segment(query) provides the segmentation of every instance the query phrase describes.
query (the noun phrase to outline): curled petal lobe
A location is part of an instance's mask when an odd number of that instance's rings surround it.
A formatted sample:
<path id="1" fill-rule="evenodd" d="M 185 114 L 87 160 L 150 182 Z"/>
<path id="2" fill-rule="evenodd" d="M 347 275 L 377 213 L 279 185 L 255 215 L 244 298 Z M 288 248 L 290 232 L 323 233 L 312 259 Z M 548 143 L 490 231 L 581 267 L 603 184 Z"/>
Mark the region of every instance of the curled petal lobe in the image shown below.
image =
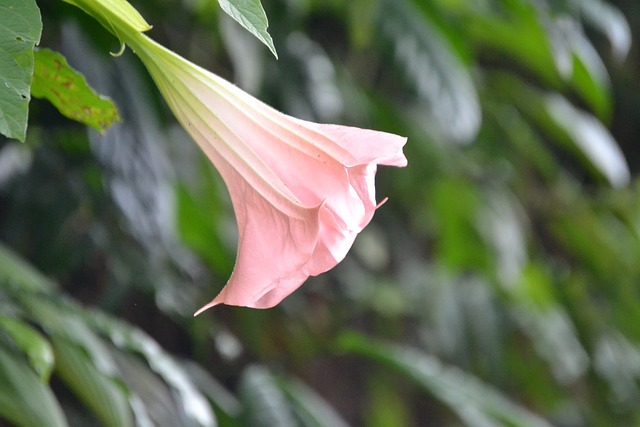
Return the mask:
<path id="1" fill-rule="evenodd" d="M 358 233 L 370 222 L 377 207 L 374 181 L 377 165 L 406 166 L 407 161 L 401 150 L 407 138 L 387 133 L 338 125 L 318 124 L 294 118 L 281 113 L 249 95 L 230 83 L 182 58 L 143 35 L 139 35 L 127 41 L 143 61 L 175 115 L 220 173 L 229 190 L 237 220 L 239 235 L 238 253 L 235 268 L 226 286 L 212 301 L 195 314 L 220 303 L 259 308 L 273 307 L 300 286 L 309 276 L 318 275 L 332 268 L 345 257 Z"/>

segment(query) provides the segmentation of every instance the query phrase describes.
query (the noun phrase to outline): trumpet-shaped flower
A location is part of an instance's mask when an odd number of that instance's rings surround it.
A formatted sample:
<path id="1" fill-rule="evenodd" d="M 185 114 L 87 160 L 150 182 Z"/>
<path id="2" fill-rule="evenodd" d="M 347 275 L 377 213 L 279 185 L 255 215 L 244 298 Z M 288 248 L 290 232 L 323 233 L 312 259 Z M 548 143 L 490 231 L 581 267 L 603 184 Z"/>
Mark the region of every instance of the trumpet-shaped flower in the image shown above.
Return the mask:
<path id="1" fill-rule="evenodd" d="M 377 164 L 404 166 L 408 163 L 401 150 L 407 138 L 387 133 L 336 125 L 323 125 L 297 119 L 281 113 L 249 95 L 232 84 L 186 60 L 138 32 L 127 41 L 144 63 L 176 117 L 216 167 L 227 185 L 237 219 L 239 243 L 236 265 L 227 284 L 217 296 L 197 313 L 220 303 L 258 308 L 272 307 L 299 287 L 307 278 L 327 271 L 343 259 L 360 231 L 369 223 L 376 209 L 374 180 Z"/>

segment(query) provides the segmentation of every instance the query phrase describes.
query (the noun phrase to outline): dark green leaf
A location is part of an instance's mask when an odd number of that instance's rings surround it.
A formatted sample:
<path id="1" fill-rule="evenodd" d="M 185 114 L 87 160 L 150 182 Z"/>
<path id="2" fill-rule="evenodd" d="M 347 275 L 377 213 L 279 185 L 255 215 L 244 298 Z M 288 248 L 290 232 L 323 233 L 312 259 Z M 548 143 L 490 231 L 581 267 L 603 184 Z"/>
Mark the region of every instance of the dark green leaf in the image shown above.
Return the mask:
<path id="1" fill-rule="evenodd" d="M 631 29 L 627 21 L 621 11 L 614 6 L 602 0 L 574 0 L 574 2 L 581 10 L 587 21 L 607 36 L 612 47 L 613 52 L 616 58 L 621 62 L 627 55 L 632 43 L 632 38 Z"/>
<path id="2" fill-rule="evenodd" d="M 237 416 L 240 412 L 240 401 L 220 383 L 206 369 L 192 361 L 182 360 L 181 366 L 189 376 L 191 380 L 198 388 L 218 409 L 215 414 L 219 417 L 222 415 L 229 419 Z"/>
<path id="3" fill-rule="evenodd" d="M 396 370 L 411 380 L 445 404 L 470 426 L 479 426 L 494 425 L 532 427 L 551 427 L 548 422 L 519 405 L 489 385 L 454 367 L 445 366 L 437 359 L 416 349 L 369 340 L 363 336 L 345 332 L 340 338 L 339 345 L 343 350 L 363 355 L 379 362 L 385 366 Z"/>
<path id="4" fill-rule="evenodd" d="M 519 63 L 525 67 L 528 73 L 533 73 L 548 83 L 559 84 L 562 73 L 566 72 L 567 53 L 559 48 L 554 49 L 554 45 L 558 44 L 562 45 L 562 40 L 556 41 L 558 37 L 557 31 L 553 32 L 548 31 L 535 6 L 529 2 L 504 2 L 509 5 L 504 13 L 484 13 L 471 18 L 467 29 L 470 38 L 477 45 L 494 52 L 501 52 L 507 61 Z"/>
<path id="5" fill-rule="evenodd" d="M 578 22 L 568 19 L 564 19 L 562 29 L 568 45 L 572 52 L 573 62 L 572 66 L 573 70 L 570 82 L 573 87 L 595 113 L 603 120 L 609 120 L 611 115 L 610 82 L 606 68 L 596 49 L 584 33 Z"/>
<path id="6" fill-rule="evenodd" d="M 55 287 L 54 283 L 45 277 L 39 272 L 9 249 L 0 244 L 0 277 L 14 285 L 33 291 L 51 289 Z"/>
<path id="7" fill-rule="evenodd" d="M 0 347 L 0 419 L 5 419 L 20 427 L 63 427 L 67 426 L 66 420 L 51 390 L 41 382 L 37 375 L 29 368 L 28 364 L 6 350 Z"/>
<path id="8" fill-rule="evenodd" d="M 34 0 L 3 0 L 0 4 L 0 134 L 24 141 L 26 133 L 29 103 L 34 61 L 33 56 L 33 48 L 39 42 L 42 26 L 39 10 Z"/>
<path id="9" fill-rule="evenodd" d="M 546 107 L 551 118 L 571 139 L 577 148 L 593 166 L 598 171 L 614 186 L 619 187 L 627 184 L 630 179 L 630 174 L 625 157 L 617 143 L 604 125 L 592 115 L 579 110 L 563 97 L 559 95 L 551 95 L 546 98 Z"/>
<path id="10" fill-rule="evenodd" d="M 140 329 L 136 328 L 98 312 L 86 313 L 85 321 L 97 332 L 107 336 L 111 339 L 113 344 L 125 352 L 138 354 L 144 358 L 148 364 L 150 369 L 171 388 L 175 398 L 184 412 L 185 417 L 200 425 L 205 426 L 215 425 L 215 417 L 205 399 L 190 380 L 187 374 L 177 362 L 153 339 Z"/>
<path id="11" fill-rule="evenodd" d="M 306 427 L 347 427 L 348 425 L 332 407 L 323 399 L 311 389 L 303 383 L 299 381 L 290 380 L 283 382 L 282 386 L 287 396 L 294 406 L 294 409 L 299 418 L 302 419 Z"/>
<path id="12" fill-rule="evenodd" d="M 149 366 L 142 362 L 137 356 L 123 352 L 115 351 L 113 355 L 130 390 L 132 403 L 138 400 L 141 404 L 132 407 L 136 408 L 136 418 L 139 423 L 140 418 L 147 418 L 157 426 L 170 427 L 183 427 L 184 407 L 175 400 L 170 387 L 149 369 Z"/>
<path id="13" fill-rule="evenodd" d="M 267 30 L 268 26 L 268 22 L 267 17 L 261 4 L 260 0 L 218 0 L 221 7 L 225 12 L 268 47 L 276 58 L 278 57 L 273 41 Z"/>
<path id="14" fill-rule="evenodd" d="M 207 262 L 214 272 L 224 277 L 229 275 L 233 268 L 233 263 L 229 255 L 229 251 L 225 247 L 220 235 L 220 225 L 223 221 L 223 217 L 225 206 L 221 201 L 222 199 L 216 191 L 215 182 L 209 174 L 202 173 L 203 180 L 207 180 L 211 185 L 203 186 L 202 190 L 195 194 L 184 185 L 178 184 L 176 190 L 177 214 L 177 226 L 180 238 L 192 250 L 197 253 Z M 206 167 L 210 172 L 211 168 L 207 163 Z"/>
<path id="15" fill-rule="evenodd" d="M 134 427 L 133 416 L 128 401 L 128 392 L 112 378 L 105 375 L 96 367 L 96 363 L 88 357 L 87 353 L 79 346 L 60 338 L 53 337 L 52 342 L 56 357 L 56 373 L 64 381 L 80 400 L 89 406 L 106 427 Z"/>
<path id="16" fill-rule="evenodd" d="M 475 137 L 481 123 L 481 113 L 478 97 L 468 69 L 446 37 L 432 21 L 409 3 L 392 0 L 381 1 L 378 20 L 382 33 L 392 41 L 396 60 L 415 89 L 424 108 L 426 117 L 418 119 L 425 124 L 425 128 L 440 136 L 444 136 L 458 142 L 469 142 Z"/>
<path id="17" fill-rule="evenodd" d="M 35 63 L 33 81 L 31 92 L 34 97 L 47 99 L 65 116 L 94 128 L 99 131 L 103 131 L 110 127 L 114 122 L 120 120 L 117 108 L 111 100 L 99 95 L 89 87 L 84 77 L 69 66 L 65 58 L 60 54 L 47 49 L 40 49 L 35 51 Z"/>
<path id="18" fill-rule="evenodd" d="M 241 389 L 240 393 L 243 406 L 243 414 L 245 423 L 254 427 L 267 427 L 271 426 L 288 427 L 292 427 L 297 426 L 283 393 L 280 389 L 275 379 L 269 371 L 262 367 L 258 366 L 250 366 L 244 371 L 241 384 Z"/>

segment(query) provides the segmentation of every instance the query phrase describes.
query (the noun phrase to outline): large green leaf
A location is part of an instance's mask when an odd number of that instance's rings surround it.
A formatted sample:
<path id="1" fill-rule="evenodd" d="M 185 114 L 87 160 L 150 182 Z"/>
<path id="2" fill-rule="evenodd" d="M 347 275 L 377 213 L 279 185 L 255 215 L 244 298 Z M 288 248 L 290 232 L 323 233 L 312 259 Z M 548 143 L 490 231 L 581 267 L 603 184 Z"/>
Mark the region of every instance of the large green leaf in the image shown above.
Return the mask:
<path id="1" fill-rule="evenodd" d="M 178 403 L 171 387 L 163 381 L 160 377 L 150 370 L 148 365 L 135 355 L 115 350 L 113 355 L 130 390 L 132 406 L 136 411 L 136 420 L 140 423 L 142 415 L 155 425 L 168 427 L 203 426 L 213 427 L 215 423 L 211 422 L 207 424 L 193 423 L 186 424 L 185 410 L 184 406 Z"/>
<path id="2" fill-rule="evenodd" d="M 613 137 L 605 126 L 593 116 L 576 108 L 565 98 L 559 95 L 548 95 L 545 100 L 546 108 L 550 117 L 561 130 L 565 132 L 578 149 L 597 171 L 601 173 L 613 186 L 619 187 L 627 184 L 630 179 L 630 172 L 624 154 Z"/>
<path id="3" fill-rule="evenodd" d="M 429 16 L 423 13 L 408 2 L 386 0 L 380 2 L 378 21 L 382 32 L 393 44 L 396 61 L 414 87 L 419 99 L 420 113 L 425 116 L 416 119 L 436 136 L 443 136 L 457 142 L 469 142 L 477 135 L 481 122 L 481 112 L 478 97 L 469 70 L 450 41 Z"/>
<path id="4" fill-rule="evenodd" d="M 90 88 L 83 76 L 69 66 L 65 58 L 59 53 L 46 49 L 40 49 L 35 51 L 35 61 L 33 81 L 31 91 L 34 97 L 47 99 L 65 116 L 94 128 L 99 131 L 104 131 L 120 118 L 116 107 L 111 100 L 99 95 Z"/>
<path id="5" fill-rule="evenodd" d="M 108 345 L 90 329 L 74 311 L 74 306 L 69 302 L 61 299 L 52 301 L 39 295 L 27 295 L 21 297 L 21 304 L 33 317 L 33 321 L 41 324 L 50 337 L 56 361 L 55 372 L 69 387 L 96 415 L 106 427 L 125 427 L 133 425 L 133 416 L 129 406 L 127 390 L 117 379 L 118 369 L 110 354 Z"/>
<path id="6" fill-rule="evenodd" d="M 556 32 L 548 32 L 544 21 L 538 12 L 538 8 L 526 1 L 504 2 L 503 6 L 505 10 L 500 13 L 483 13 L 476 15 L 471 15 L 464 17 L 470 22 L 464 27 L 468 34 L 468 38 L 482 49 L 489 51 L 494 55 L 498 53 L 504 54 L 512 66 L 519 62 L 528 73 L 533 74 L 547 83 L 555 85 L 560 83 L 563 73 L 567 73 L 566 52 L 562 51 L 554 45 L 554 41 L 557 36 Z M 474 4 L 468 1 L 468 5 Z"/>
<path id="7" fill-rule="evenodd" d="M 611 115 L 610 82 L 606 67 L 596 49 L 586 35 L 577 21 L 565 18 L 561 21 L 562 25 L 558 24 L 562 30 L 565 41 L 572 54 L 572 75 L 569 83 L 601 119 L 609 120 Z"/>
<path id="8" fill-rule="evenodd" d="M 224 11 L 268 47 L 276 58 L 278 57 L 273 41 L 267 30 L 268 26 L 268 21 L 260 0 L 219 0 L 219 4 Z"/>
<path id="9" fill-rule="evenodd" d="M 50 343 L 38 332 L 26 323 L 13 318 L 7 317 L 0 314 L 0 329 L 4 329 L 11 337 L 17 345 L 28 357 L 32 367 L 40 377 L 43 382 L 48 382 L 52 370 L 54 365 L 54 355 Z"/>
<path id="10" fill-rule="evenodd" d="M 396 370 L 411 380 L 445 404 L 469 426 L 482 426 L 493 425 L 498 426 L 551 427 L 548 422 L 519 405 L 489 385 L 482 382 L 473 376 L 453 367 L 445 366 L 437 359 L 417 349 L 374 341 L 356 334 L 345 333 L 340 337 L 339 344 L 342 349 L 354 353 L 363 355 L 379 362 L 385 366 Z"/>
<path id="11" fill-rule="evenodd" d="M 210 164 L 207 164 L 201 175 L 203 181 L 211 182 L 211 185 L 203 186 L 195 191 L 190 189 L 185 185 L 179 184 L 176 187 L 177 219 L 177 228 L 182 241 L 192 250 L 201 256 L 208 264 L 213 271 L 221 276 L 229 276 L 233 268 L 233 261 L 221 238 L 219 226 L 222 222 L 225 206 L 220 203 L 220 197 L 212 177 Z"/>
<path id="12" fill-rule="evenodd" d="M 259 366 L 250 366 L 244 371 L 241 382 L 240 389 L 241 400 L 243 404 L 243 413 L 245 425 L 250 425 L 256 427 L 280 426 L 281 427 L 292 427 L 297 425 L 286 399 L 273 376 L 266 368 Z"/>
<path id="13" fill-rule="evenodd" d="M 494 87 L 512 97 L 514 104 L 540 128 L 553 142 L 561 144 L 577 153 L 579 158 L 585 162 L 591 171 L 608 180 L 611 185 L 618 187 L 626 185 L 630 179 L 630 172 L 624 154 L 611 134 L 601 121 L 592 115 L 577 108 L 564 97 L 556 93 L 547 94 L 542 92 L 519 79 L 504 73 L 497 73 Z"/>
<path id="14" fill-rule="evenodd" d="M 64 339 L 53 337 L 52 342 L 56 357 L 56 372 L 76 395 L 82 401 L 93 410 L 96 415 L 106 427 L 134 427 L 133 415 L 129 406 L 127 390 L 114 379 L 105 375 L 97 369 L 95 362 L 91 359 L 83 348 Z"/>
<path id="15" fill-rule="evenodd" d="M 130 326 L 123 322 L 100 313 L 95 311 L 84 313 L 83 319 L 96 331 L 111 338 L 113 344 L 125 352 L 136 353 L 143 357 L 149 365 L 150 369 L 162 379 L 171 388 L 175 398 L 184 411 L 184 415 L 193 425 L 210 426 L 216 424 L 215 417 L 203 395 L 196 388 L 180 365 L 167 353 L 163 349 L 159 344 L 140 329 Z"/>
<path id="16" fill-rule="evenodd" d="M 0 419 L 5 419 L 20 427 L 66 427 L 67 423 L 58 403 L 47 385 L 42 383 L 36 374 L 29 368 L 28 364 L 6 350 L 0 346 Z"/>
<path id="17" fill-rule="evenodd" d="M 33 48 L 39 42 L 42 26 L 39 10 L 34 0 L 3 0 L 0 4 L 0 133 L 8 137 L 24 141 L 26 134 L 29 100 L 33 69 Z"/>
<path id="18" fill-rule="evenodd" d="M 287 381 L 283 381 L 281 385 L 292 404 L 298 417 L 304 421 L 304 425 L 308 427 L 347 427 L 348 425 L 336 411 L 323 399 L 305 384 L 299 381 L 291 380 Z"/>
<path id="19" fill-rule="evenodd" d="M 4 279 L 12 284 L 30 291 L 37 291 L 51 289 L 55 287 L 54 283 L 45 277 L 39 272 L 9 249 L 0 244 L 0 278 Z"/>
<path id="20" fill-rule="evenodd" d="M 617 60 L 622 61 L 627 55 L 630 49 L 632 42 L 632 34 L 627 20 L 620 10 L 614 6 L 602 0 L 570 0 L 574 5 L 580 9 L 586 21 L 606 35 L 611 45 L 614 54 Z"/>

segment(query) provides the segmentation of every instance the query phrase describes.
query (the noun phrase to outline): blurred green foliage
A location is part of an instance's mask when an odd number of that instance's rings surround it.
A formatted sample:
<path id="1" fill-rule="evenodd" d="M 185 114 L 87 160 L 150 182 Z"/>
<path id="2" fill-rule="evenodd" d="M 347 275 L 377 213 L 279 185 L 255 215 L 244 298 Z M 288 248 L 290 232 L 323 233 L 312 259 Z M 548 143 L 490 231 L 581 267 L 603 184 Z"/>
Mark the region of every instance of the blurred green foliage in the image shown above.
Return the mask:
<path id="1" fill-rule="evenodd" d="M 0 419 L 2 426 L 211 426 L 399 426 L 627 426 L 640 424 L 640 151 L 636 143 L 640 120 L 640 65 L 637 47 L 640 8 L 634 0 L 434 0 L 272 0 L 263 2 L 279 59 L 219 9 L 214 0 L 132 2 L 153 26 L 151 36 L 189 59 L 229 79 L 270 104 L 296 117 L 373 128 L 409 136 L 407 169 L 378 171 L 378 198 L 389 197 L 342 264 L 330 272 L 312 279 L 276 308 L 264 311 L 219 306 L 194 319 L 191 314 L 219 291 L 233 268 L 237 235 L 228 196 L 216 172 L 177 125 L 133 54 L 112 58 L 120 43 L 78 10 L 62 2 L 38 2 L 44 23 L 41 45 L 62 52 L 93 88 L 114 99 L 123 120 L 101 135 L 65 118 L 44 100 L 32 100 L 26 144 L 3 139 L 0 148 Z"/>

